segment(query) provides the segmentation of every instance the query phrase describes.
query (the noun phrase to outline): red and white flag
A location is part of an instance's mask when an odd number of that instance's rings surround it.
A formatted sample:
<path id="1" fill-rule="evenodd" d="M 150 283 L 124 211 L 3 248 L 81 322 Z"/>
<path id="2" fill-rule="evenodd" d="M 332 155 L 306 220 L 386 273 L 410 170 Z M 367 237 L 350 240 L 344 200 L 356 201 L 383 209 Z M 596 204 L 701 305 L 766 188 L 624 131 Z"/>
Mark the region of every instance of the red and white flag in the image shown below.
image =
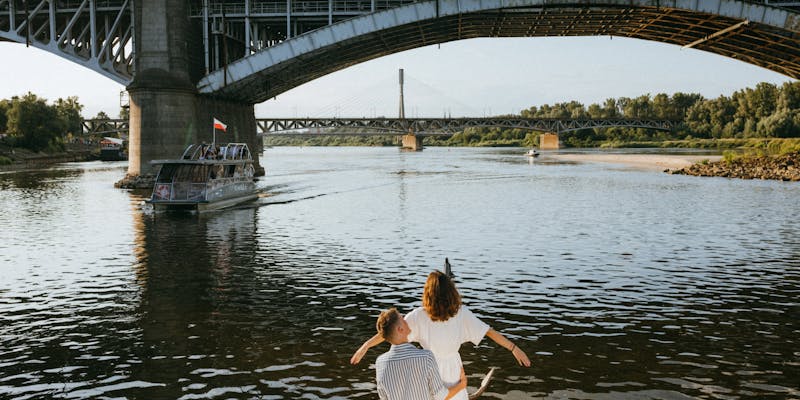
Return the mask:
<path id="1" fill-rule="evenodd" d="M 224 131 L 222 132 L 226 132 L 227 125 L 215 118 L 213 120 L 213 125 L 214 129 Z"/>

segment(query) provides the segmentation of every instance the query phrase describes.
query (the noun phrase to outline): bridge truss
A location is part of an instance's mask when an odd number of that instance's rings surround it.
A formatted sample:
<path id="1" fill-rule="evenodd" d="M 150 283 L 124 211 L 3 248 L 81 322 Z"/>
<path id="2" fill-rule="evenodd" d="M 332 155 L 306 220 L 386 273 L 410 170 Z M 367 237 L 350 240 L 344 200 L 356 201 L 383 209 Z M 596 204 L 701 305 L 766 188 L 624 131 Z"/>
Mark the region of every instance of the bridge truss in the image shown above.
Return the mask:
<path id="1" fill-rule="evenodd" d="M 379 0 L 327 1 L 305 1 L 287 0 L 285 5 L 274 3 L 272 13 L 255 18 L 252 9 L 259 3 L 255 0 L 228 1 L 223 8 L 203 7 L 204 0 L 195 0 L 195 18 L 205 18 L 210 26 L 214 19 L 227 21 L 223 24 L 227 36 L 244 37 L 244 41 L 230 42 L 228 48 L 243 48 L 241 61 L 229 56 L 221 69 L 209 68 L 210 72 L 197 83 L 199 91 L 232 100 L 259 103 L 311 80 L 358 63 L 409 49 L 457 40 L 484 37 L 613 36 L 662 42 L 711 52 L 759 66 L 800 79 L 800 0 L 624 0 L 586 0 L 579 2 L 540 0 L 424 0 L 408 3 L 386 3 L 388 8 L 383 9 Z M 206 46 L 211 54 L 212 40 Z M 271 37 L 264 41 L 255 37 Z"/>
<path id="2" fill-rule="evenodd" d="M 402 135 L 412 132 L 416 134 L 430 136 L 450 136 L 467 128 L 490 127 L 498 127 L 508 129 L 519 129 L 557 133 L 561 133 L 585 129 L 618 127 L 639 128 L 659 130 L 672 130 L 680 121 L 668 120 L 628 118 L 593 119 L 565 119 L 497 117 L 493 118 L 344 118 L 292 119 L 285 118 L 273 119 L 260 118 L 256 120 L 258 136 L 270 135 L 293 136 L 333 136 L 342 135 L 355 136 Z M 127 119 L 87 119 L 82 122 L 83 135 L 106 135 L 114 133 L 127 134 L 129 125 Z"/>
<path id="3" fill-rule="evenodd" d="M 82 121 L 82 133 L 85 135 L 99 135 L 122 134 L 127 134 L 129 130 L 129 119 L 87 119 Z"/>
<path id="4" fill-rule="evenodd" d="M 133 23 L 132 0 L 0 0 L 0 40 L 24 43 L 54 53 L 90 68 L 122 84 L 127 84 L 132 80 L 134 56 L 133 43 Z"/>
<path id="5" fill-rule="evenodd" d="M 631 118 L 607 119 L 569 119 L 497 117 L 495 118 L 364 118 L 302 119 L 257 119 L 257 127 L 259 135 L 311 136 L 318 135 L 399 135 L 410 133 L 429 136 L 450 136 L 467 128 L 488 127 L 496 127 L 508 129 L 518 129 L 557 133 L 562 133 L 584 129 L 617 127 L 640 128 L 659 130 L 672 130 L 679 122 L 672 120 L 640 119 Z"/>
<path id="6" fill-rule="evenodd" d="M 191 39 L 186 43 L 191 66 L 190 76 L 200 93 L 240 102 L 256 104 L 314 79 L 361 62 L 413 48 L 456 40 L 485 37 L 612 36 L 650 40 L 703 50 L 733 58 L 800 79 L 800 0 L 583 0 L 579 2 L 563 0 L 187 0 L 180 7 L 186 12 Z M 135 61 L 133 0 L 0 0 L 0 40 L 24 43 L 54 53 L 90 68 L 124 85 L 132 83 Z"/>

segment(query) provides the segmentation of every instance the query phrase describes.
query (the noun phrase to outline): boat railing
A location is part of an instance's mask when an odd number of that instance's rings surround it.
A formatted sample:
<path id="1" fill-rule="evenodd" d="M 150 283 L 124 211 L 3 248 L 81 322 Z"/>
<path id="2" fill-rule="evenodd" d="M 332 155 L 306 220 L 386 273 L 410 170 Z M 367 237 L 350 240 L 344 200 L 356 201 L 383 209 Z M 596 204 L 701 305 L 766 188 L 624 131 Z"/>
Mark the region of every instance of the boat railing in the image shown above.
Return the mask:
<path id="1" fill-rule="evenodd" d="M 174 182 L 172 183 L 156 183 L 152 195 L 153 200 L 165 200 L 178 201 L 201 201 L 206 199 L 207 183 Z"/>
<path id="2" fill-rule="evenodd" d="M 238 176 L 236 177 L 218 178 L 205 183 L 176 182 L 156 183 L 152 195 L 152 199 L 158 201 L 199 201 L 208 200 L 211 193 L 227 187 L 234 184 L 248 181 L 247 176 Z M 222 193 L 216 193 L 218 197 Z"/>
<path id="3" fill-rule="evenodd" d="M 246 143 L 230 143 L 223 145 L 189 144 L 180 158 L 184 160 L 220 160 L 231 161 L 244 160 L 242 161 L 252 160 L 252 156 Z"/>

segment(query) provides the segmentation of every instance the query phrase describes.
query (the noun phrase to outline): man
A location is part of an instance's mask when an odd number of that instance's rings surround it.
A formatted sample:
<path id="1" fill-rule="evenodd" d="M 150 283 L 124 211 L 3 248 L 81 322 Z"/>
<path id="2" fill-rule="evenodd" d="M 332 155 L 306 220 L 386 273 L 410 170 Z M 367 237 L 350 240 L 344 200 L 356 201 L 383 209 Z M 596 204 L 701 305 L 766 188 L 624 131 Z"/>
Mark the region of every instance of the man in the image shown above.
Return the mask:
<path id="1" fill-rule="evenodd" d="M 376 363 L 376 378 L 379 397 L 383 400 L 446 400 L 451 398 L 466 387 L 466 377 L 462 367 L 461 378 L 458 384 L 450 388 L 446 388 L 440 376 L 434 356 L 430 351 L 417 348 L 408 342 L 408 337 L 411 331 L 403 316 L 394 307 L 381 313 L 376 324 L 377 331 L 381 337 L 392 345 L 389 351 L 378 357 Z"/>

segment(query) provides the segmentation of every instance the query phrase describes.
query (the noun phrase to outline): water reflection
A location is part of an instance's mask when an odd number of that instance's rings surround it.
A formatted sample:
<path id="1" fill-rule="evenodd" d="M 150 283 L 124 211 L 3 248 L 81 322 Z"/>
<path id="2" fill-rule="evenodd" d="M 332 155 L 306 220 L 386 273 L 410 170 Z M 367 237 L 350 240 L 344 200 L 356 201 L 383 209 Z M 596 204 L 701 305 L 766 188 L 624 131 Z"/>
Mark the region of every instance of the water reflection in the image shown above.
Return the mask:
<path id="1" fill-rule="evenodd" d="M 84 170 L 77 168 L 53 168 L 49 169 L 0 173 L 0 190 L 38 190 L 47 191 L 53 194 L 66 183 L 82 174 Z"/>
<path id="2" fill-rule="evenodd" d="M 486 398 L 662 399 L 667 398 L 799 398 L 800 354 L 797 343 L 800 287 L 800 223 L 796 218 L 800 187 L 774 182 L 745 182 L 615 170 L 596 165 L 541 163 L 529 167 L 518 150 L 433 148 L 421 153 L 399 153 L 394 149 L 270 149 L 268 186 L 281 190 L 261 207 L 194 216 L 142 213 L 139 197 L 110 187 L 125 170 L 90 164 L 25 178 L 1 175 L 0 216 L 0 398 L 282 398 L 374 398 L 373 361 L 386 347 L 372 350 L 358 367 L 347 363 L 353 350 L 373 332 L 377 311 L 394 305 L 407 312 L 418 304 L 426 274 L 449 255 L 464 299 L 478 315 L 526 349 L 534 364 L 531 369 L 519 369 L 508 352 L 488 342 L 460 350 L 473 386 L 490 366 L 501 367 Z"/>
<path id="3" fill-rule="evenodd" d="M 349 369 L 335 350 L 344 330 L 342 317 L 334 310 L 351 307 L 346 295 L 338 293 L 343 281 L 329 283 L 330 261 L 283 241 L 274 242 L 260 234 L 257 225 L 259 214 L 270 212 L 267 208 L 234 210 L 210 215 L 161 215 L 141 217 L 137 240 L 138 280 L 142 286 L 141 301 L 136 313 L 140 320 L 141 336 L 135 345 L 137 353 L 127 381 L 145 383 L 138 387 L 126 387 L 126 394 L 141 398 L 192 398 L 221 396 L 279 398 L 301 397 L 313 393 L 325 397 L 350 391 L 345 382 Z M 338 269 L 338 274 L 351 274 L 352 270 Z"/>

